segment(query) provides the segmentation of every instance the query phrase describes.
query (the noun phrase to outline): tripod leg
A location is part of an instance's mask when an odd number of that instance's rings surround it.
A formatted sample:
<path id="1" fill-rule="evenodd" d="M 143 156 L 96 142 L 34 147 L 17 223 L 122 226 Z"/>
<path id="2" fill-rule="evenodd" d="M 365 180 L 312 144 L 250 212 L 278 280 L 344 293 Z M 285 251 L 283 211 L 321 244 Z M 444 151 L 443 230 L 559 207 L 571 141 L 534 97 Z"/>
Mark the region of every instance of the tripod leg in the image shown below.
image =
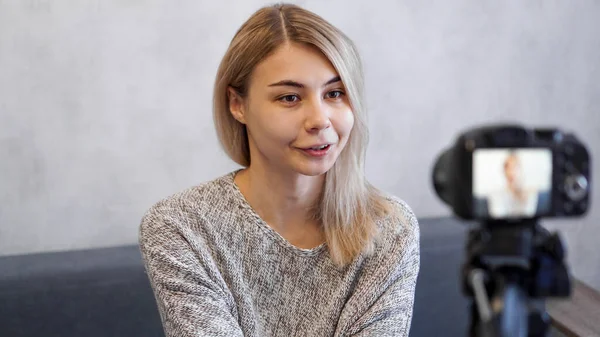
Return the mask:
<path id="1" fill-rule="evenodd" d="M 550 337 L 550 324 L 551 320 L 549 315 L 545 309 L 545 304 L 542 300 L 538 300 L 532 303 L 532 309 L 529 315 L 529 337 Z"/>
<path id="2" fill-rule="evenodd" d="M 503 310 L 501 314 L 500 326 L 501 336 L 504 337 L 526 337 L 529 335 L 528 318 L 528 312 L 527 297 L 524 291 L 517 284 L 509 283 L 504 289 L 502 298 L 503 300 Z"/>

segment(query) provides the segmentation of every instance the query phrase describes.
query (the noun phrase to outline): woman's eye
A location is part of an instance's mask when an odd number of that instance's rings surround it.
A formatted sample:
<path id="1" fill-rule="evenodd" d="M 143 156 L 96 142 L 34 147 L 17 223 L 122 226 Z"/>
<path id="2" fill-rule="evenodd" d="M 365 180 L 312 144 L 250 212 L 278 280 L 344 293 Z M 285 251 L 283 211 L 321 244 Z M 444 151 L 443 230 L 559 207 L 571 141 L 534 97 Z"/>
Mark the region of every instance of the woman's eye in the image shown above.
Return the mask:
<path id="1" fill-rule="evenodd" d="M 285 103 L 294 103 L 298 101 L 299 99 L 300 98 L 296 95 L 286 95 L 281 97 L 277 100 L 284 102 Z"/>
<path id="2" fill-rule="evenodd" d="M 327 93 L 327 98 L 336 99 L 341 97 L 344 93 L 342 91 L 338 90 L 334 90 Z"/>

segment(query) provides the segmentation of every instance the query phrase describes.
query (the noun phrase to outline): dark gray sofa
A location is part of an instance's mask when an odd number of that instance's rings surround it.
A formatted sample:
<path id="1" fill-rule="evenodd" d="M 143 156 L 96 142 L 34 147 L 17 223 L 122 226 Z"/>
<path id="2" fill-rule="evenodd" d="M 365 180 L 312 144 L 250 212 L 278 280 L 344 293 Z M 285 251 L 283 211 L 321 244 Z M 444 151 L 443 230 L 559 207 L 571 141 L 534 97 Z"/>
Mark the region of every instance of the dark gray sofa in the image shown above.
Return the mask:
<path id="1" fill-rule="evenodd" d="M 0 337 L 52 336 L 63 337 L 131 337 L 135 336 L 154 337 L 164 336 L 154 298 L 145 274 L 137 246 L 121 247 L 67 252 L 0 257 Z M 459 270 L 462 259 L 465 227 L 451 219 L 421 219 L 421 271 L 417 285 L 415 307 L 411 336 L 421 337 L 442 336 L 465 336 L 468 320 L 467 302 L 460 292 L 459 283 Z"/>

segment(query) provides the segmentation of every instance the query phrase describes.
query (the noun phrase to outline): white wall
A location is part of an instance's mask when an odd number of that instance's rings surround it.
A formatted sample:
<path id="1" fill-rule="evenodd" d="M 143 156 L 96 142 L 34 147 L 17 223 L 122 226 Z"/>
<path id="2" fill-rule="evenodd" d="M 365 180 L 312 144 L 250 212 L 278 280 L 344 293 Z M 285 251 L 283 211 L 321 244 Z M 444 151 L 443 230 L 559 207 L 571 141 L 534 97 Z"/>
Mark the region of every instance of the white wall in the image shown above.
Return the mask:
<path id="1" fill-rule="evenodd" d="M 220 1 L 110 0 L 100 1 L 0 0 L 0 255 L 136 243 L 139 219 L 144 211 L 158 199 L 236 168 L 222 153 L 216 140 L 211 117 L 211 90 L 218 63 L 236 29 L 254 11 L 269 1 Z M 463 129 L 479 123 L 518 120 L 529 125 L 557 126 L 577 133 L 591 148 L 593 157 L 600 157 L 600 3 L 592 0 L 496 1 L 314 1 L 295 1 L 318 13 L 345 31 L 359 45 L 365 64 L 372 136 L 368 156 L 368 175 L 375 184 L 407 200 L 420 217 L 449 215 L 448 210 L 433 194 L 429 174 L 435 157 Z M 571 263 L 576 275 L 600 289 L 599 198 L 594 198 L 592 212 L 583 220 L 550 222 L 567 236 Z M 594 185 L 594 195 L 600 195 L 600 187 Z M 598 164 L 593 175 L 599 176 Z"/>

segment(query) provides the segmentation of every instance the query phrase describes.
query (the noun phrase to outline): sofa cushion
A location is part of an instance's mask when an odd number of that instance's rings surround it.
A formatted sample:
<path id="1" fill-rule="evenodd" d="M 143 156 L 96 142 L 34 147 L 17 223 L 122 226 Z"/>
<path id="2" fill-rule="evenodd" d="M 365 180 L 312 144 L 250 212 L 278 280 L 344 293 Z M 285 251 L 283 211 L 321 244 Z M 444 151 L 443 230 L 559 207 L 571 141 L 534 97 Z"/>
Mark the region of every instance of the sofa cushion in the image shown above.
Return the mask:
<path id="1" fill-rule="evenodd" d="M 164 336 L 154 297 L 145 273 L 138 247 L 133 245 L 129 246 L 78 251 L 0 257 L 0 330 L 0 336 L 22 337 L 27 336 L 53 336 L 68 337 L 72 336 L 101 337 Z M 461 295 L 459 272 L 462 257 L 465 229 L 459 222 L 451 219 L 421 219 L 421 269 L 417 284 L 415 306 L 411 332 L 411 336 L 465 336 L 468 319 L 467 300 Z"/>
<path id="2" fill-rule="evenodd" d="M 96 337 L 117 336 L 164 336 L 153 295 L 143 268 L 137 246 L 128 246 L 90 250 L 2 257 L 0 261 L 0 335 L 17 337 L 24 336 L 58 336 L 62 337 L 77 336 Z"/>
<path id="3" fill-rule="evenodd" d="M 447 218 L 420 219 L 421 243 L 421 267 L 416 288 L 413 318 L 410 336 L 467 336 L 469 319 L 469 313 L 468 300 L 462 295 L 460 270 L 464 256 L 463 252 L 466 235 L 466 227 L 456 220 Z"/>

